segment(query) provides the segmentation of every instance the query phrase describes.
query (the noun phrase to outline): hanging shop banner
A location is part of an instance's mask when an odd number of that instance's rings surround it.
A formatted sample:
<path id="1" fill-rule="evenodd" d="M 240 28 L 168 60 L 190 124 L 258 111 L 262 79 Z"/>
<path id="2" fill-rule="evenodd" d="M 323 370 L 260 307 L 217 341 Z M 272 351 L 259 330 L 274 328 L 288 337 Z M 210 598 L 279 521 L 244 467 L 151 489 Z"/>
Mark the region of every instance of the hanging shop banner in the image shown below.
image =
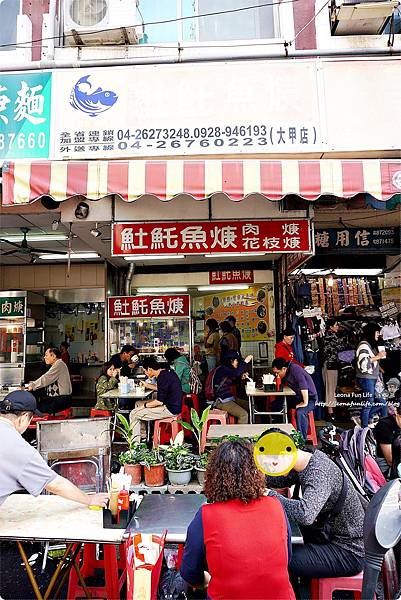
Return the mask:
<path id="1" fill-rule="evenodd" d="M 138 317 L 142 318 L 177 317 L 190 317 L 190 304 L 188 295 L 163 295 L 159 296 L 130 296 L 112 297 L 108 299 L 109 319 L 129 319 Z"/>
<path id="2" fill-rule="evenodd" d="M 223 320 L 230 315 L 236 317 L 236 326 L 241 330 L 242 341 L 260 341 L 274 338 L 275 334 L 274 325 L 274 293 L 272 284 L 268 284 L 264 286 L 253 286 L 244 290 L 229 290 L 200 297 L 196 300 L 198 304 L 197 308 L 204 313 L 206 319 L 212 317 L 219 322 Z"/>
<path id="3" fill-rule="evenodd" d="M 49 158 L 52 74 L 37 72 L 36 73 L 0 74 L 0 159 L 39 158 Z"/>
<path id="4" fill-rule="evenodd" d="M 286 153 L 318 151 L 322 146 L 315 62 L 287 63 L 284 69 L 281 63 L 255 61 L 244 64 L 232 62 L 221 64 L 159 66 L 156 78 L 154 67 L 122 67 L 87 69 L 62 69 L 54 73 L 56 91 L 53 102 L 54 122 L 55 158 L 93 158 L 228 154 L 279 152 Z M 235 103 L 222 102 L 222 98 L 235 98 Z M 272 85 L 272 81 L 280 81 L 279 87 Z"/>
<path id="5" fill-rule="evenodd" d="M 209 272 L 209 284 L 215 284 L 242 283 L 254 283 L 254 270 L 232 270 L 230 271 L 215 271 Z"/>
<path id="6" fill-rule="evenodd" d="M 350 249 L 376 252 L 386 254 L 390 250 L 398 251 L 400 246 L 400 227 L 368 228 L 362 227 L 358 228 L 328 229 L 315 231 L 315 246 L 318 253 L 326 252 L 334 250 L 341 252 L 346 251 Z"/>
<path id="7" fill-rule="evenodd" d="M 14 296 L 12 297 L 0 297 L 0 317 L 24 317 L 25 311 L 25 297 L 18 297 Z"/>
<path id="8" fill-rule="evenodd" d="M 311 252 L 310 229 L 309 220 L 291 220 L 200 222 L 201 223 L 185 222 L 174 223 L 169 222 L 151 223 L 117 223 L 113 224 L 112 243 L 112 255 L 175 254 L 180 253 L 189 254 L 255 252 L 277 253 L 290 252 Z"/>

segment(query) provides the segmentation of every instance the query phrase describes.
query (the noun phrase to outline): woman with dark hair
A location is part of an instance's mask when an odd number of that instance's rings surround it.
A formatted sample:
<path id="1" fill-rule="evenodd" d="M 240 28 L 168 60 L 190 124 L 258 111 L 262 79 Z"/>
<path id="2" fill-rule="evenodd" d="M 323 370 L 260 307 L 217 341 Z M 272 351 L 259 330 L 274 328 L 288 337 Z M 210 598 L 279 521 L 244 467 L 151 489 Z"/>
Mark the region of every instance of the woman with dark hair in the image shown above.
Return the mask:
<path id="1" fill-rule="evenodd" d="M 190 366 L 188 361 L 186 357 L 182 355 L 174 348 L 169 348 L 165 351 L 164 355 L 171 368 L 175 371 L 180 380 L 183 393 L 190 394 Z"/>
<path id="2" fill-rule="evenodd" d="M 375 387 L 380 374 L 379 360 L 386 358 L 386 351 L 378 351 L 377 347 L 381 328 L 378 324 L 371 322 L 363 327 L 363 337 L 356 350 L 356 376 L 357 382 L 362 390 L 362 397 L 363 407 L 361 411 L 361 426 L 366 428 L 369 424 L 369 419 L 377 412 L 382 411 L 382 416 L 386 416 L 386 410 L 385 401 L 377 399 L 378 406 L 374 406 L 375 396 Z"/>
<path id="3" fill-rule="evenodd" d="M 287 326 L 283 332 L 278 336 L 278 341 L 275 346 L 275 358 L 283 358 L 287 362 L 292 362 L 298 365 L 302 367 L 305 366 L 294 358 L 294 351 L 292 346 L 295 336 L 295 331 L 291 326 Z"/>
<path id="4" fill-rule="evenodd" d="M 232 332 L 232 328 L 231 324 L 227 321 L 223 321 L 219 324 L 219 328 L 221 332 L 220 345 L 220 363 L 224 364 L 225 355 L 230 351 L 238 351 L 238 341 Z"/>
<path id="5" fill-rule="evenodd" d="M 118 383 L 119 370 L 110 362 L 106 362 L 102 368 L 100 376 L 96 384 L 96 391 L 97 401 L 94 408 L 97 410 L 108 410 L 110 411 L 115 409 L 115 405 L 114 400 L 100 397 L 103 394 L 117 387 Z"/>
<path id="6" fill-rule="evenodd" d="M 238 419 L 238 424 L 248 424 L 248 401 L 237 397 L 235 385 L 236 379 L 240 377 L 247 369 L 248 364 L 252 359 L 252 355 L 247 356 L 243 361 L 238 352 L 234 350 L 229 350 L 223 359 L 221 365 L 217 368 L 213 377 L 213 388 L 215 396 L 215 407 L 226 412 Z"/>
<path id="7" fill-rule="evenodd" d="M 208 368 L 208 372 L 211 372 L 217 365 L 219 359 L 220 345 L 220 337 L 218 329 L 219 328 L 217 320 L 212 318 L 206 320 L 205 327 L 204 338 L 205 354 Z"/>
<path id="8" fill-rule="evenodd" d="M 287 519 L 278 499 L 265 494 L 265 482 L 263 473 L 257 469 L 253 456 L 253 445 L 243 440 L 223 442 L 215 448 L 209 459 L 205 481 L 205 494 L 209 502 L 201 507 L 189 526 L 180 573 L 184 580 L 194 587 L 207 587 L 208 597 L 212 600 L 277 600 L 294 600 L 295 596 L 288 577 L 288 563 L 291 557 L 291 530 Z"/>

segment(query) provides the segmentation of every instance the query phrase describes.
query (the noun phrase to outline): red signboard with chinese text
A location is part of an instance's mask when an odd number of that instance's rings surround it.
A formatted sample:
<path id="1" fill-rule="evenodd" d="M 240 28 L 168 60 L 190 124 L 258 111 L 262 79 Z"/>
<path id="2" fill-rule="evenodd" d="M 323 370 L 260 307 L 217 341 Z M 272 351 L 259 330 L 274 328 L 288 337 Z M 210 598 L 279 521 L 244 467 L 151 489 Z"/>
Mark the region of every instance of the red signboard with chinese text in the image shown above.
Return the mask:
<path id="1" fill-rule="evenodd" d="M 305 219 L 288 219 L 286 220 L 254 221 L 193 222 L 125 223 L 117 223 L 113 224 L 112 247 L 112 255 L 171 254 L 238 253 L 264 252 L 268 253 L 299 252 L 311 253 L 311 247 L 310 222 Z"/>
<path id="2" fill-rule="evenodd" d="M 110 297 L 108 301 L 109 319 L 130 319 L 139 317 L 142 318 L 150 317 L 154 318 L 165 317 L 169 318 L 178 317 L 190 317 L 190 304 L 188 295 L 162 295 L 158 296 L 130 296 Z"/>
<path id="3" fill-rule="evenodd" d="M 254 270 L 234 270 L 230 271 L 215 271 L 209 272 L 209 284 L 215 284 L 240 283 L 244 283 L 248 284 L 254 282 Z"/>

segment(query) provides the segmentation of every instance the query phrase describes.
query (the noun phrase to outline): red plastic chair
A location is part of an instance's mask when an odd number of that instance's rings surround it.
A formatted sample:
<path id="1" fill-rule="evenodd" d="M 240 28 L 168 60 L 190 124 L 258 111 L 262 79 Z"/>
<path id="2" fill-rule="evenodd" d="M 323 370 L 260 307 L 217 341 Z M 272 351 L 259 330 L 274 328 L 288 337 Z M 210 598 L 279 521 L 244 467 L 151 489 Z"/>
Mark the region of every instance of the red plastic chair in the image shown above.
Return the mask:
<path id="1" fill-rule="evenodd" d="M 311 580 L 311 600 L 331 600 L 334 591 L 353 591 L 355 600 L 361 600 L 362 585 L 363 579 L 363 572 L 351 577 L 324 578 Z"/>
<path id="2" fill-rule="evenodd" d="M 184 393 L 182 397 L 182 408 L 181 412 L 182 416 L 182 420 L 190 424 L 191 424 L 191 410 L 193 407 L 199 416 L 200 413 L 199 397 L 195 394 L 188 394 Z M 192 432 L 184 427 L 184 435 L 186 439 L 192 439 Z"/>
<path id="3" fill-rule="evenodd" d="M 62 411 L 57 412 L 55 415 L 49 415 L 48 420 L 62 420 L 69 419 L 73 418 L 73 413 L 72 408 L 69 408 Z"/>
<path id="4" fill-rule="evenodd" d="M 38 421 L 39 422 L 45 421 L 49 419 L 49 415 L 46 414 L 42 416 L 33 416 L 33 417 L 28 427 L 28 429 L 36 429 Z"/>
<path id="5" fill-rule="evenodd" d="M 206 446 L 207 437 L 207 433 L 211 424 L 221 423 L 219 424 L 226 425 L 227 423 L 228 412 L 217 409 L 210 410 L 204 426 L 202 432 L 201 437 L 200 452 L 203 453 Z"/>
<path id="6" fill-rule="evenodd" d="M 182 419 L 182 414 L 178 414 L 171 417 L 167 417 L 163 419 L 159 419 L 154 421 L 153 448 L 157 448 L 161 444 L 168 444 L 170 441 L 170 439 L 174 439 L 178 433 L 183 427 L 178 423 L 178 419 Z"/>
<path id="7" fill-rule="evenodd" d="M 310 440 L 315 447 L 318 443 L 315 425 L 314 418 L 313 410 L 308 413 L 308 427 L 307 440 Z M 292 426 L 297 430 L 296 415 L 296 409 L 290 409 L 289 414 Z"/>

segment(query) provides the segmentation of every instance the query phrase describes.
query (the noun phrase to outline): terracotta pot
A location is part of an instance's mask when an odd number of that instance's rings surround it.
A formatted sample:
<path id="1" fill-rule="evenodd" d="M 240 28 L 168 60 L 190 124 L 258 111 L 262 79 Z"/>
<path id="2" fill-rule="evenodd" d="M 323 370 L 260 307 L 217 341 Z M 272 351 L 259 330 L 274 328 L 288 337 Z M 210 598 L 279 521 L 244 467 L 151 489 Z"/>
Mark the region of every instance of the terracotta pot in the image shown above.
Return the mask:
<path id="1" fill-rule="evenodd" d="M 148 468 L 145 465 L 144 467 L 145 485 L 151 487 L 159 487 L 164 485 L 165 473 L 165 467 L 164 463 L 162 463 L 157 465 L 153 465 Z"/>
<path id="2" fill-rule="evenodd" d="M 132 479 L 131 481 L 131 485 L 138 485 L 141 483 L 142 477 L 142 466 L 139 464 L 125 464 L 124 467 L 124 472 L 128 475 L 130 475 Z"/>

